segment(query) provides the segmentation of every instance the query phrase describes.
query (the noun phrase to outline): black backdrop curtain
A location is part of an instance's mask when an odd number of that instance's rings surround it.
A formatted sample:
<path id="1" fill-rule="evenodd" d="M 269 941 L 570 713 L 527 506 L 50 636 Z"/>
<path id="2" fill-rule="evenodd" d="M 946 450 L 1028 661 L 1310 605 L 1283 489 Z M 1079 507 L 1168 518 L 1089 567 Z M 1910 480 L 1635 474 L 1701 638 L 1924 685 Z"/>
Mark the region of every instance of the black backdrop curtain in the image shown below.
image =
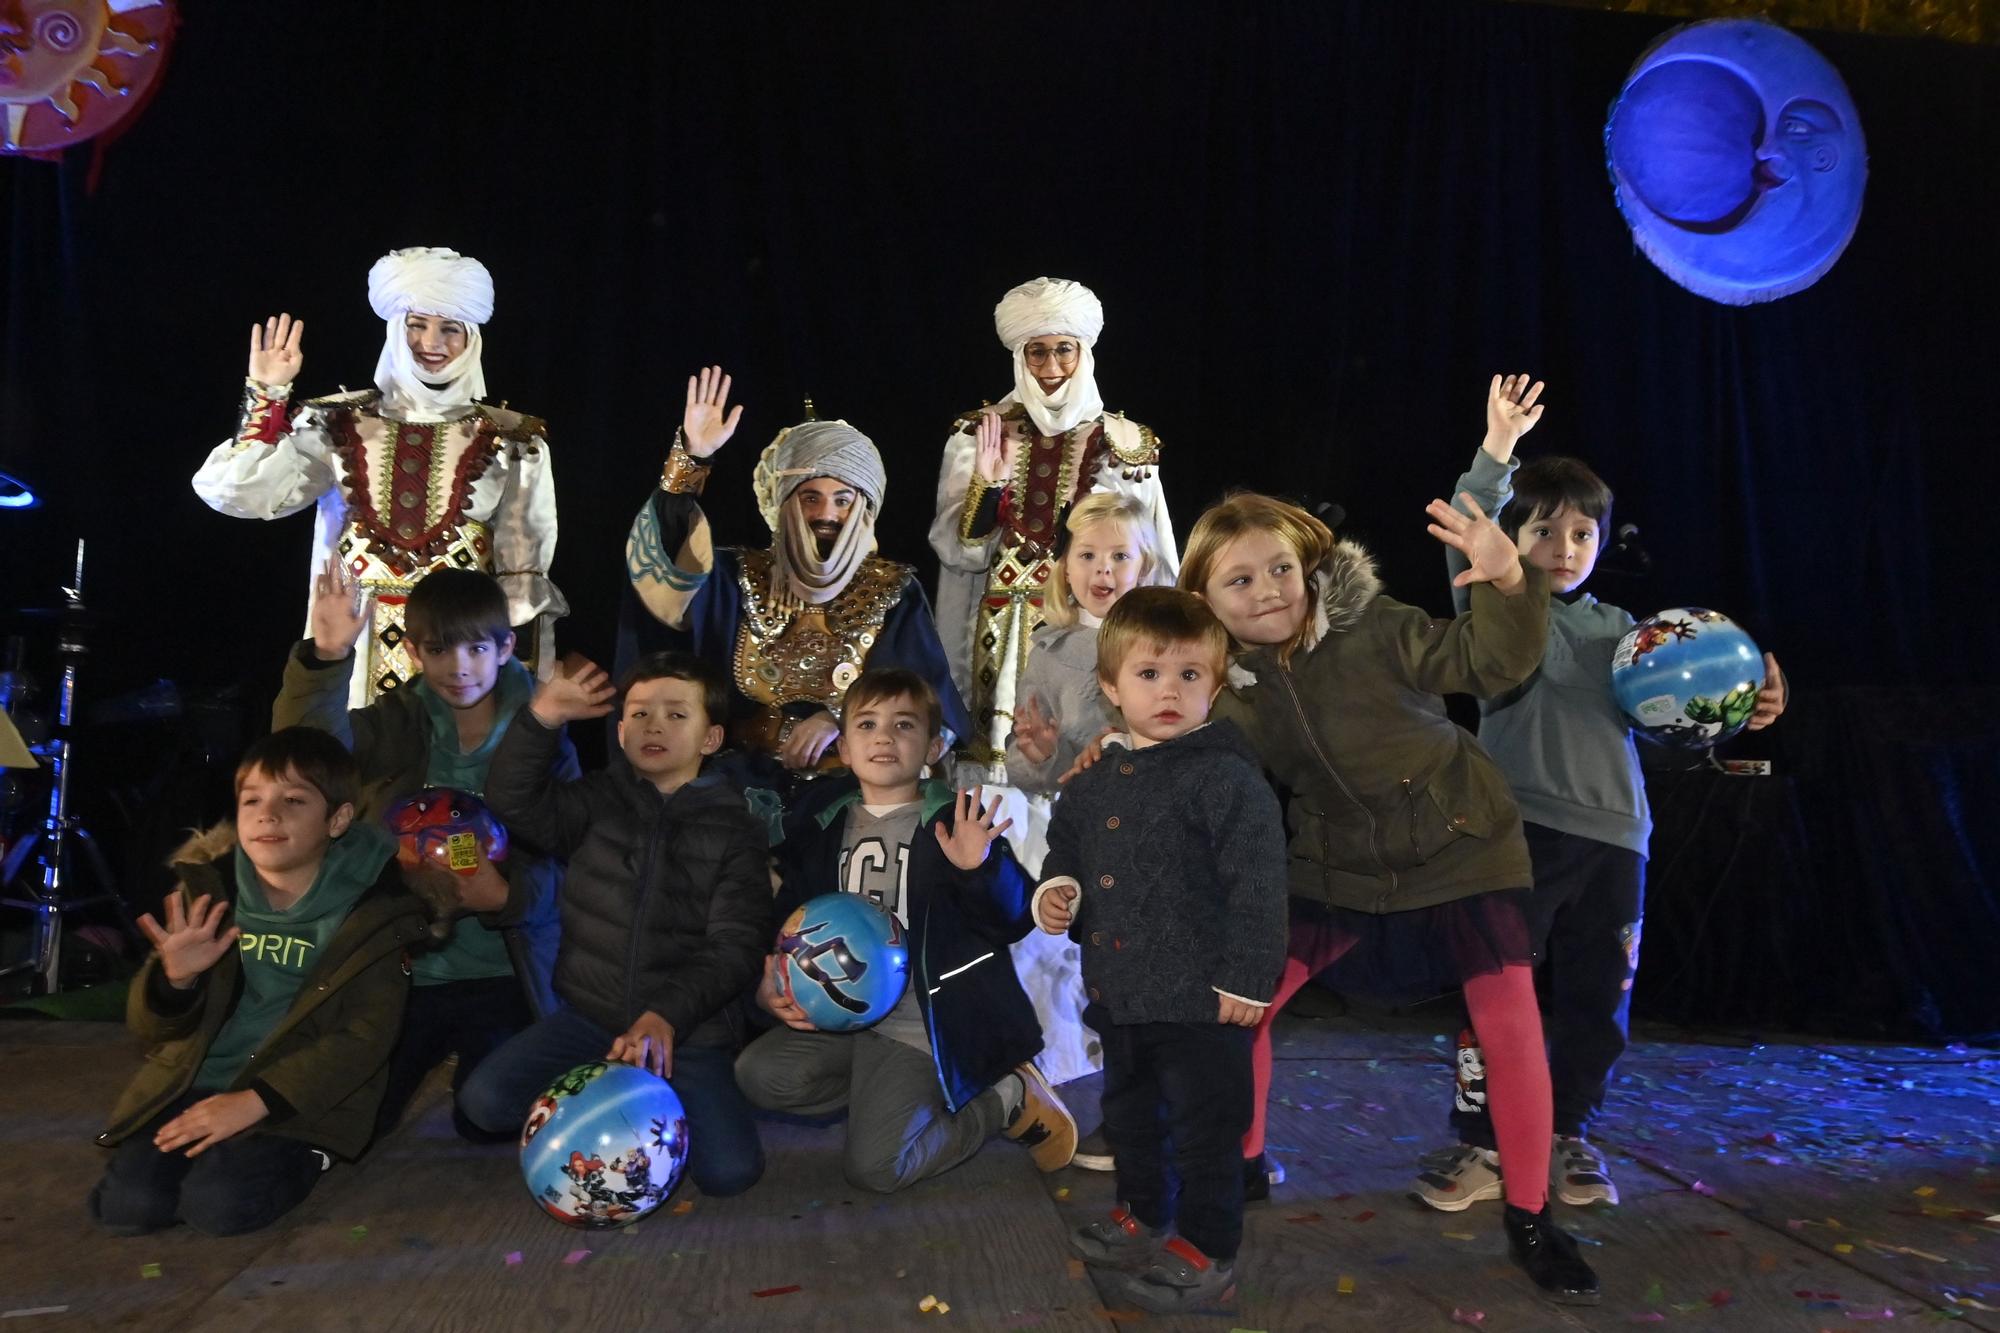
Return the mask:
<path id="1" fill-rule="evenodd" d="M 158 98 L 85 190 L 88 149 L 59 165 L 2 161 L 8 253 L 0 460 L 41 480 L 46 508 L 0 518 L 0 606 L 50 602 L 81 534 L 105 628 L 91 689 L 108 694 L 165 675 L 191 694 L 232 686 L 260 713 L 304 612 L 308 517 L 255 525 L 210 513 L 187 486 L 205 451 L 231 431 L 249 322 L 281 308 L 307 318 L 303 393 L 367 383 L 382 333 L 363 295 L 368 263 L 395 245 L 451 244 L 486 261 L 499 289 L 485 360 L 494 395 L 550 420 L 564 535 L 553 573 L 574 604 L 563 645 L 608 655 L 625 526 L 656 474 L 692 367 L 720 361 L 750 408 L 707 499 L 724 539 L 763 540 L 747 485 L 753 455 L 808 397 L 872 434 L 890 463 L 884 553 L 932 568 L 923 540 L 948 421 L 1011 382 L 989 313 L 1006 287 L 1042 272 L 1089 281 L 1108 308 L 1097 360 L 1108 402 L 1161 431 L 1166 488 L 1182 526 L 1230 484 L 1335 498 L 1381 556 L 1394 595 L 1444 608 L 1442 563 L 1420 515 L 1476 447 L 1488 374 L 1526 368 L 1550 380 L 1550 414 L 1529 445 L 1587 456 L 1610 479 L 1656 562 L 1651 580 L 1600 578 L 1598 593 L 1641 614 L 1680 602 L 1725 608 L 1783 658 L 1797 692 L 1793 715 L 1756 748 L 1799 776 L 1801 837 L 1863 849 L 1757 891 L 1810 896 L 1812 920 L 1867 921 L 1903 881 L 1954 886 L 1929 922 L 1955 957 L 2000 946 L 1991 807 L 1941 840 L 1928 816 L 1995 789 L 1990 745 L 1938 762 L 1896 720 L 1983 695 L 2000 635 L 1983 605 L 1995 501 L 1993 197 L 1995 50 L 1807 33 L 1846 76 L 1869 135 L 1869 202 L 1848 254 L 1815 288 L 1767 307 L 1727 310 L 1674 287 L 1635 251 L 1610 198 L 1600 130 L 1626 68 L 1666 22 L 1568 9 L 1419 0 L 1261 4 L 891 5 L 216 4 L 193 0 Z M 2000 989 L 1968 978 L 1953 1028 L 2000 1028 Z M 1852 708 L 1874 721 L 1862 764 Z M 1912 998 L 1909 1022 L 1944 1023 Z"/>

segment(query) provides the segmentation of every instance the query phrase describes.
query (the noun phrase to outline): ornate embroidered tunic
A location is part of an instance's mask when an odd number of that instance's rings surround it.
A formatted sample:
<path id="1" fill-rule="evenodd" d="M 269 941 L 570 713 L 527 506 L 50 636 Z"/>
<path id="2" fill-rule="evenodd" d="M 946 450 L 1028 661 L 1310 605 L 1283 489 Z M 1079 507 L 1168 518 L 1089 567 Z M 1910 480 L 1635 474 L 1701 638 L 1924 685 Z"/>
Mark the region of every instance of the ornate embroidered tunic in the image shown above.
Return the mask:
<path id="1" fill-rule="evenodd" d="M 1042 599 L 1053 571 L 1053 550 L 1070 506 L 1087 495 L 1104 490 L 1133 496 L 1150 516 L 1167 580 L 1178 572 L 1178 548 L 1157 475 L 1160 445 L 1150 428 L 1109 413 L 1055 437 L 1039 435 L 1022 404 L 1005 402 L 997 408 L 1016 449 L 1014 471 L 1002 486 L 973 485 L 978 411 L 959 417 L 947 442 L 930 541 L 941 561 L 937 617 L 955 677 L 975 717 L 971 753 L 993 781 L 1005 782 L 1005 748 L 1012 729 L 1016 689 L 1031 650 L 1031 636 L 1043 624 Z"/>
<path id="2" fill-rule="evenodd" d="M 428 571 L 442 567 L 478 569 L 495 575 L 507 595 L 512 622 L 534 633 L 516 646 L 521 657 L 546 671 L 553 661 L 551 627 L 569 607 L 547 574 L 557 535 L 554 489 L 543 421 L 501 408 L 472 403 L 447 421 L 409 421 L 384 414 L 376 390 L 337 394 L 293 404 L 279 391 L 249 381 L 237 435 L 214 449 L 192 482 L 201 499 L 220 512 L 242 518 L 278 519 L 315 505 L 315 530 L 308 586 L 329 554 L 337 557 L 375 599 L 349 701 L 357 707 L 402 684 L 418 670 L 402 627 L 407 594 Z"/>
<path id="3" fill-rule="evenodd" d="M 719 547 L 708 553 L 707 524 L 693 494 L 656 491 L 636 518 L 628 543 L 629 590 L 621 612 L 617 663 L 620 671 L 647 652 L 670 648 L 690 651 L 726 666 L 733 695 L 727 726 L 730 742 L 758 756 L 775 756 L 788 722 L 826 709 L 837 716 L 847 688 L 867 666 L 901 666 L 917 671 L 938 689 L 946 726 L 962 738 L 970 724 L 948 669 L 926 598 L 912 568 L 875 557 L 864 560 L 843 592 L 825 604 L 811 605 L 773 583 L 770 551 Z M 709 565 L 707 570 L 683 568 L 676 560 Z"/>

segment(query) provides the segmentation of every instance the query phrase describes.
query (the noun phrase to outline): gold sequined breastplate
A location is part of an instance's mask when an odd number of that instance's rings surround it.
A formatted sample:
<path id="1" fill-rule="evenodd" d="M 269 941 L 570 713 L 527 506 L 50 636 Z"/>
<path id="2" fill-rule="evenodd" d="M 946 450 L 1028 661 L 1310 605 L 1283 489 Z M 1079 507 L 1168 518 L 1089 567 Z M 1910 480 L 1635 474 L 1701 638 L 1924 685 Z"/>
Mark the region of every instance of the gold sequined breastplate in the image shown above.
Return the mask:
<path id="1" fill-rule="evenodd" d="M 738 579 L 744 608 L 734 656 L 734 684 L 751 701 L 773 707 L 802 702 L 816 703 L 837 713 L 846 689 L 861 672 L 891 609 L 899 602 L 912 571 L 908 567 L 878 558 L 865 559 L 844 591 L 830 603 L 812 606 L 785 589 L 772 589 L 772 558 L 768 551 L 740 551 Z"/>

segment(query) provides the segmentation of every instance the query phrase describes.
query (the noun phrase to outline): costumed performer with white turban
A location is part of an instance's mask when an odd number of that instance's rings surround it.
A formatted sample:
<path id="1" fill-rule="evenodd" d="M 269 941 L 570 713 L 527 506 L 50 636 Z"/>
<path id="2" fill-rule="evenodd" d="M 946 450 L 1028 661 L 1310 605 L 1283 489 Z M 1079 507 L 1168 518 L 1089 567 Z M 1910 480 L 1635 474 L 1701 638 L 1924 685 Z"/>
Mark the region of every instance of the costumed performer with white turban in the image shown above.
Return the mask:
<path id="1" fill-rule="evenodd" d="M 760 511 L 773 537 L 768 549 L 715 548 L 699 500 L 714 454 L 734 433 L 743 408 L 727 409 L 730 379 L 715 367 L 689 379 L 685 412 L 657 489 L 633 522 L 627 545 L 629 592 L 621 610 L 617 670 L 660 648 L 690 651 L 721 664 L 732 683 L 727 735 L 734 750 L 721 759 L 767 817 L 789 803 L 807 778 L 837 766 L 838 714 L 848 686 L 868 667 L 904 667 L 926 678 L 939 695 L 948 736 L 962 740 L 970 724 L 947 663 L 930 607 L 913 569 L 875 556 L 875 530 L 887 483 L 882 460 L 871 440 L 843 421 L 809 420 L 781 431 L 757 463 L 753 480 Z"/>
<path id="2" fill-rule="evenodd" d="M 393 250 L 370 269 L 367 295 L 386 332 L 372 388 L 295 402 L 291 389 L 301 367 L 304 322 L 282 314 L 254 327 L 237 434 L 213 450 L 192 482 L 209 506 L 229 516 L 274 520 L 316 506 L 312 576 L 335 561 L 373 597 L 349 696 L 356 708 L 408 681 L 418 669 L 402 626 L 404 600 L 425 573 L 446 566 L 494 574 L 506 594 L 521 656 L 545 674 L 553 666 L 552 626 L 569 606 L 547 575 L 557 539 L 556 501 L 543 421 L 485 403 L 481 329 L 493 313 L 492 279 L 483 264 L 445 248 Z"/>
<path id="3" fill-rule="evenodd" d="M 945 446 L 930 541 L 941 562 L 936 610 L 955 676 L 974 715 L 970 754 L 1015 823 L 1013 843 L 1025 866 L 1036 869 L 1044 853 L 1051 801 L 1006 787 L 1006 750 L 1015 722 L 1016 699 L 1071 507 L 1093 492 L 1129 496 L 1150 527 L 1156 578 L 1170 583 L 1178 572 L 1178 547 L 1158 475 L 1160 442 L 1149 428 L 1106 409 L 1096 381 L 1094 349 L 1104 324 L 1103 306 L 1088 286 L 1069 280 L 1040 277 L 1009 290 L 994 310 L 996 333 L 1013 358 L 1013 389 L 998 402 L 957 418 Z M 1059 1083 L 1101 1067 L 1099 1044 L 1080 1021 L 1084 1000 L 1077 947 L 1062 938 L 1034 932 L 1014 948 L 1016 967 L 1045 1028 L 1042 1071 Z M 1110 1166 L 1108 1156 L 1086 1151 L 1077 1164 Z"/>

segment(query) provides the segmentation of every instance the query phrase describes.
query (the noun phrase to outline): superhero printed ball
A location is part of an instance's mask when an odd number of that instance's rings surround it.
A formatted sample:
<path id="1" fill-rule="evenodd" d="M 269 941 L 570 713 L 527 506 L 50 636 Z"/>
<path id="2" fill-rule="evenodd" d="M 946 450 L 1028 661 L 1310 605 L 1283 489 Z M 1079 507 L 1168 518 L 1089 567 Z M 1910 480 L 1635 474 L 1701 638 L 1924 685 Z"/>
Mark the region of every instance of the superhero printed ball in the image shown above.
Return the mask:
<path id="1" fill-rule="evenodd" d="M 481 851 L 489 862 L 505 861 L 509 842 L 506 830 L 477 796 L 449 788 L 425 788 L 393 804 L 382 817 L 387 830 L 399 839 L 398 860 L 404 867 L 413 867 L 428 859 L 456 873 L 471 875 L 476 869 Z"/>
<path id="2" fill-rule="evenodd" d="M 1657 742 L 1690 749 L 1708 748 L 1737 734 L 1750 721 L 1765 674 L 1760 649 L 1740 626 L 1723 614 L 1700 608 L 1675 608 L 1638 622 L 1620 641 L 1613 654 L 1611 683 L 1615 700 L 1639 733 Z"/>
<path id="3" fill-rule="evenodd" d="M 520 1141 L 521 1168 L 527 1188 L 547 1214 L 569 1225 L 589 1229 L 624 1226 L 647 1215 L 669 1197 L 683 1175 L 688 1158 L 689 1126 L 682 1103 L 668 1082 L 637 1065 L 597 1063 L 582 1064 L 560 1077 L 536 1100 L 524 1124 Z"/>
<path id="4" fill-rule="evenodd" d="M 848 893 L 832 893 L 813 898 L 794 911 L 782 926 L 777 941 L 785 985 L 798 1005 L 821 1031 L 856 1031 L 880 1020 L 898 1005 L 908 981 L 909 954 L 904 932 L 891 913 L 864 897 Z"/>

